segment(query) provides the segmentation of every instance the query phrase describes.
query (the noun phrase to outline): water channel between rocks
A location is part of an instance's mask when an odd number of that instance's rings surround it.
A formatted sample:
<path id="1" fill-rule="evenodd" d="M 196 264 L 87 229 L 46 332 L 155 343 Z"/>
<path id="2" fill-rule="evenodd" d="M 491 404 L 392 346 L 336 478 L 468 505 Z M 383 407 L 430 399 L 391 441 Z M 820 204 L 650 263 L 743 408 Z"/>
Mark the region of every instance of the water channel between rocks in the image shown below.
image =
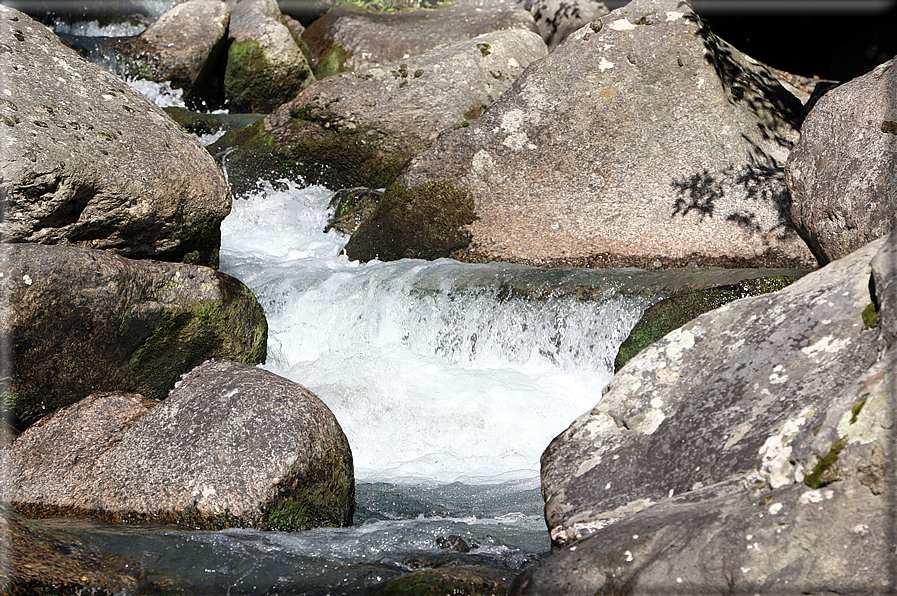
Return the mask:
<path id="1" fill-rule="evenodd" d="M 150 571 L 149 580 L 164 580 L 191 594 L 363 594 L 387 579 L 462 556 L 463 561 L 520 571 L 549 551 L 539 486 L 539 457 L 552 438 L 596 404 L 610 377 L 616 351 L 646 307 L 672 289 L 731 281 L 733 272 L 694 269 L 666 272 L 541 269 L 505 264 L 464 264 L 449 260 L 357 263 L 340 254 L 348 237 L 335 231 L 324 233 L 331 190 L 283 180 L 260 182 L 257 191 L 234 201 L 233 211 L 222 225 L 221 269 L 246 283 L 256 294 L 269 320 L 269 355 L 264 368 L 307 386 L 333 410 L 352 446 L 357 482 L 357 509 L 353 527 L 290 533 L 235 529 L 216 532 L 149 526 L 99 526 L 83 520 L 41 520 L 40 525 L 66 531 L 104 552 L 132 558 Z M 472 548 L 466 555 L 438 548 L 437 539 L 458 535 Z M 133 84 L 163 106 L 178 103 L 156 85 Z"/>

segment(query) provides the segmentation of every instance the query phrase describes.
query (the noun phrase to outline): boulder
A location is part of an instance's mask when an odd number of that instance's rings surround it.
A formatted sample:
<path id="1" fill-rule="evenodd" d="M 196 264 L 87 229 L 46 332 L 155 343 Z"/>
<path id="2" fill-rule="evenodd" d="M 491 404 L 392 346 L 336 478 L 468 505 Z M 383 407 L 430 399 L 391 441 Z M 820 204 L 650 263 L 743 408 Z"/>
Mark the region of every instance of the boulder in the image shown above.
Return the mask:
<path id="1" fill-rule="evenodd" d="M 289 100 L 316 79 L 288 24 L 287 17 L 281 13 L 276 0 L 231 0 L 232 11 L 229 33 L 230 44 L 224 79 L 224 93 L 232 111 L 269 113 L 279 105 Z"/>
<path id="2" fill-rule="evenodd" d="M 316 396 L 298 384 L 261 369 L 225 361 L 212 361 L 195 368 L 162 403 L 145 412 L 141 397 L 116 394 L 92 396 L 59 412 L 42 424 L 29 429 L 2 452 L 13 483 L 8 501 L 18 510 L 31 515 L 88 514 L 112 521 L 177 522 L 196 529 L 235 527 L 294 531 L 323 526 L 351 525 L 354 509 L 354 474 L 350 447 L 332 412 Z"/>
<path id="3" fill-rule="evenodd" d="M 0 239 L 4 242 L 33 242 L 47 244 L 69 244 L 109 250 L 131 258 L 149 258 L 217 266 L 221 220 L 231 211 L 228 187 L 208 152 L 194 139 L 182 131 L 161 109 L 107 70 L 86 62 L 42 25 L 14 9 L 0 6 L 0 69 L 4 74 L 4 91 L 0 100 L 4 150 L 0 159 L 0 200 L 5 218 L 0 225 Z"/>
<path id="4" fill-rule="evenodd" d="M 169 81 L 174 89 L 183 89 L 185 102 L 190 102 L 197 96 L 208 92 L 226 46 L 231 9 L 223 0 L 189 0 L 170 9 L 138 36 L 121 41 L 116 46 L 124 74 L 157 82 Z"/>
<path id="5" fill-rule="evenodd" d="M 780 86 L 773 73 L 712 34 L 690 8 L 677 0 L 636 0 L 576 31 L 551 54 L 531 65 L 488 112 L 465 128 L 445 133 L 428 149 L 411 160 L 397 180 L 407 189 L 440 180 L 471 193 L 478 219 L 467 227 L 472 239 L 467 249 L 451 255 L 464 260 L 497 260 L 542 265 L 672 267 L 688 265 L 814 267 L 816 261 L 790 225 L 790 203 L 781 168 L 796 137 L 802 109 L 798 100 Z M 396 230 L 382 230 L 381 239 L 396 234 Z"/>
<path id="6" fill-rule="evenodd" d="M 616 373 L 626 362 L 642 350 L 699 315 L 738 299 L 750 296 L 756 296 L 781 289 L 794 282 L 802 274 L 796 271 L 794 275 L 779 275 L 741 280 L 734 283 L 713 286 L 701 289 L 678 292 L 661 300 L 646 310 L 619 349 L 613 365 Z"/>
<path id="7" fill-rule="evenodd" d="M 454 6 L 438 9 L 419 9 L 394 12 L 363 12 L 345 7 L 337 7 L 313 22 L 303 33 L 302 38 L 308 47 L 311 64 L 320 79 L 344 71 L 380 66 L 422 54 L 440 45 L 471 39 L 483 34 L 506 29 L 520 29 L 539 33 L 534 20 L 526 11 L 511 7 L 492 5 L 484 8 L 469 6 Z"/>
<path id="8" fill-rule="evenodd" d="M 11 398 L 5 400 L 20 428 L 95 391 L 123 390 L 137 392 L 151 398 L 164 399 L 181 375 L 209 358 L 224 358 L 252 364 L 264 362 L 266 354 L 267 325 L 264 313 L 251 291 L 235 278 L 205 267 L 152 261 L 132 261 L 106 251 L 69 247 L 18 244 L 4 246 L 0 289 L 12 308 L 1 311 L 0 335 L 11 344 L 13 356 Z"/>
<path id="9" fill-rule="evenodd" d="M 818 101 L 807 117 L 801 129 L 800 140 L 789 155 L 785 168 L 786 179 L 792 195 L 791 215 L 798 232 L 822 264 L 841 258 L 893 229 L 897 223 L 897 85 L 897 57 L 865 74 L 830 91 Z"/>
<path id="10" fill-rule="evenodd" d="M 231 185 L 237 195 L 254 189 L 260 174 L 271 179 L 300 177 L 310 184 L 322 184 L 331 188 L 357 187 L 382 188 L 390 184 L 411 156 L 427 147 L 447 127 L 462 127 L 481 114 L 510 86 L 525 66 L 545 55 L 545 46 L 539 36 L 528 30 L 512 29 L 491 32 L 468 40 L 443 45 L 416 56 L 380 66 L 344 73 L 318 81 L 257 125 L 224 136 L 209 148 L 227 170 Z"/>
<path id="11" fill-rule="evenodd" d="M 516 7 L 530 12 L 534 18 L 539 32 L 551 52 L 555 49 L 566 37 L 583 26 L 609 12 L 607 6 L 602 2 L 594 0 L 461 0 L 458 4 L 482 7 L 494 7 L 498 5 L 506 7 Z"/>
<path id="12" fill-rule="evenodd" d="M 694 319 L 635 356 L 613 378 L 600 402 L 551 443 L 542 458 L 542 484 L 546 519 L 555 549 L 565 547 L 520 577 L 511 594 L 590 594 L 622 590 L 629 594 L 651 594 L 681 585 L 682 593 L 728 589 L 735 593 L 848 593 L 885 591 L 894 563 L 887 520 L 893 514 L 889 500 L 895 478 L 892 437 L 893 393 L 897 360 L 894 337 L 887 332 L 895 327 L 895 241 L 894 234 L 876 241 L 777 292 L 738 300 Z"/>

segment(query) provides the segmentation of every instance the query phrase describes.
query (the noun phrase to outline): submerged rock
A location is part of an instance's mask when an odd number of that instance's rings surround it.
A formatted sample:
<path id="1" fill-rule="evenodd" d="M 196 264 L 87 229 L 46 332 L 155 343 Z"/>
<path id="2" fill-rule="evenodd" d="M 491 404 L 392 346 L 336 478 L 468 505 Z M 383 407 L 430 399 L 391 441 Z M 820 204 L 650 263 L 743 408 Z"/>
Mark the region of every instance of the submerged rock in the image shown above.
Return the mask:
<path id="1" fill-rule="evenodd" d="M 472 194 L 478 219 L 467 228 L 472 236 L 469 248 L 452 256 L 466 260 L 499 260 L 549 265 L 666 267 L 698 265 L 812 267 L 816 261 L 790 225 L 789 202 L 781 168 L 797 135 L 802 109 L 798 100 L 782 88 L 769 70 L 714 36 L 685 4 L 676 0 L 636 0 L 578 30 L 547 57 L 533 64 L 486 114 L 467 127 L 442 134 L 430 148 L 412 159 L 397 181 L 408 188 L 440 180 Z"/>
<path id="2" fill-rule="evenodd" d="M 38 419 L 95 391 L 128 390 L 156 399 L 163 399 L 181 375 L 209 358 L 225 358 L 256 365 L 266 359 L 267 325 L 264 313 L 251 291 L 235 278 L 205 267 L 150 261 L 133 261 L 102 250 L 22 244 L 4 247 L 0 292 L 9 299 L 10 309 L 4 309 L 0 325 L 2 336 L 10 342 L 14 356 L 10 408 L 19 426 L 27 426 Z"/>
<path id="3" fill-rule="evenodd" d="M 142 397 L 117 394 L 92 396 L 59 412 L 45 422 L 26 431 L 2 453 L 10 476 L 9 501 L 19 510 L 32 515 L 89 514 L 113 521 L 177 522 L 191 528 L 252 527 L 267 530 L 301 530 L 322 526 L 343 526 L 351 524 L 354 508 L 354 474 L 350 447 L 336 419 L 327 407 L 304 387 L 261 369 L 229 362 L 212 361 L 195 368 L 163 402 L 148 411 Z"/>
<path id="4" fill-rule="evenodd" d="M 206 150 L 194 139 L 182 131 L 160 108 L 108 71 L 85 61 L 65 45 L 47 28 L 14 9 L 0 6 L 0 65 L 7 91 L 0 101 L 4 150 L 0 159 L 0 195 L 4 216 L 0 229 L 1 241 L 75 245 L 109 250 L 131 258 L 149 258 L 217 266 L 221 222 L 230 210 L 230 196 L 226 183 Z"/>
<path id="5" fill-rule="evenodd" d="M 233 8 L 229 33 L 230 43 L 224 80 L 225 96 L 233 111 L 269 113 L 281 104 L 291 99 L 303 89 L 315 81 L 315 77 L 288 24 L 285 16 L 281 13 L 276 0 L 232 0 Z"/>
<path id="6" fill-rule="evenodd" d="M 894 562 L 886 520 L 893 513 L 887 497 L 895 480 L 892 437 L 893 395 L 897 357 L 893 333 L 895 314 L 895 236 L 888 235 L 773 294 L 739 300 L 698 317 L 635 356 L 613 378 L 600 402 L 552 442 L 542 457 L 542 485 L 546 519 L 555 548 L 568 547 L 540 563 L 518 580 L 512 594 L 583 594 L 622 589 L 631 594 L 653 594 L 668 588 L 673 577 L 684 591 L 729 589 L 740 593 L 873 592 L 886 590 Z"/>
<path id="7" fill-rule="evenodd" d="M 800 139 L 789 156 L 785 167 L 786 179 L 792 195 L 791 215 L 800 234 L 822 264 L 841 258 L 897 227 L 897 118 L 897 57 L 878 66 L 870 72 L 829 91 L 812 109 L 802 127 Z"/>

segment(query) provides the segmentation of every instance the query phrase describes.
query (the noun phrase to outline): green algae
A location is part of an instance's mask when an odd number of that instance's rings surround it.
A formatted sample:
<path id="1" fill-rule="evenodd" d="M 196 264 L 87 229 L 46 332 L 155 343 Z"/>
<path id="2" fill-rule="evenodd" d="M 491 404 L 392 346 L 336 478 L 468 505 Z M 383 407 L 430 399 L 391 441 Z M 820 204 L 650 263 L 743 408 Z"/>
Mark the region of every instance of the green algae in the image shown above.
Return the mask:
<path id="1" fill-rule="evenodd" d="M 615 372 L 620 370 L 626 362 L 647 347 L 667 334 L 702 314 L 720 307 L 734 300 L 750 296 L 757 296 L 767 293 L 777 291 L 793 283 L 798 278 L 789 276 L 772 276 L 746 280 L 733 284 L 675 294 L 661 301 L 647 309 L 619 349 L 615 362 Z"/>
<path id="2" fill-rule="evenodd" d="M 384 261 L 406 258 L 433 259 L 450 256 L 453 252 L 465 249 L 471 241 L 471 234 L 463 227 L 477 220 L 473 199 L 467 191 L 454 187 L 448 183 L 440 181 L 409 188 L 396 184 L 387 188 L 371 218 L 364 222 L 353 235 L 345 249 L 350 259 L 367 261 L 375 258 Z"/>
<path id="3" fill-rule="evenodd" d="M 843 437 L 836 442 L 831 446 L 828 454 L 819 460 L 810 473 L 804 477 L 804 483 L 809 487 L 813 489 L 817 489 L 836 481 L 842 479 L 840 467 L 836 466 L 841 452 L 848 445 L 848 437 Z"/>
<path id="4" fill-rule="evenodd" d="M 871 303 L 862 311 L 862 318 L 864 322 L 866 329 L 870 329 L 875 327 L 877 323 L 878 311 L 875 303 Z"/>

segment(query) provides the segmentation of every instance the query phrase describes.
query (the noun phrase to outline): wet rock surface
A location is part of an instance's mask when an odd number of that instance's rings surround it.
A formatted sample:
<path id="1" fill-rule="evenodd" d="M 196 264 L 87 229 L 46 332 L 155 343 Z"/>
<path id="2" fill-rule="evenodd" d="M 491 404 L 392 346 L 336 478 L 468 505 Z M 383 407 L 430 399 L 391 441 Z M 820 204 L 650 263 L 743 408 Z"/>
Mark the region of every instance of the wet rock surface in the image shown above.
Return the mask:
<path id="1" fill-rule="evenodd" d="M 235 526 L 274 530 L 304 530 L 312 527 L 350 525 L 354 509 L 354 475 L 349 444 L 331 411 L 304 387 L 261 369 L 224 361 L 211 361 L 193 370 L 163 402 L 147 411 L 143 397 L 117 394 L 92 396 L 61 411 L 42 424 L 28 430 L 2 452 L 13 484 L 7 489 L 12 506 L 29 515 L 89 514 L 113 521 L 175 522 L 196 529 L 216 529 Z M 71 438 L 63 443 L 57 439 L 67 433 Z M 34 451 L 45 454 L 35 459 Z"/>
<path id="2" fill-rule="evenodd" d="M 817 258 L 823 264 L 847 255 L 892 230 L 897 222 L 897 91 L 897 59 L 891 59 L 869 72 L 830 91 L 817 103 L 802 126 L 800 139 L 789 156 L 785 171 L 792 198 L 791 215 L 797 229 Z"/>
<path id="3" fill-rule="evenodd" d="M 110 250 L 131 258 L 149 258 L 217 266 L 221 221 L 230 211 L 230 193 L 214 162 L 200 144 L 183 132 L 161 109 L 111 73 L 82 59 L 45 27 L 12 8 L 1 7 L 0 16 L 0 66 L 8 92 L 0 101 L 0 112 L 3 122 L 2 182 L 0 188 L 4 214 L 0 235 L 3 241 L 74 245 Z"/>
<path id="4" fill-rule="evenodd" d="M 314 82 L 315 77 L 299 46 L 287 19 L 280 11 L 276 0 L 245 0 L 231 3 L 232 13 L 228 35 L 230 42 L 224 79 L 224 92 L 232 111 L 264 113 L 270 113 L 279 105 L 293 98 L 300 91 Z"/>
<path id="5" fill-rule="evenodd" d="M 504 260 L 537 264 L 646 267 L 657 261 L 670 268 L 694 262 L 700 265 L 812 267 L 814 260 L 790 224 L 788 196 L 781 170 L 798 132 L 801 104 L 780 86 L 772 73 L 711 34 L 692 11 L 674 0 L 636 0 L 577 31 L 545 58 L 532 65 L 488 112 L 466 128 L 445 133 L 426 151 L 414 157 L 397 180 L 407 187 L 440 180 L 472 193 L 479 219 L 468 227 L 473 239 L 462 259 Z"/>
<path id="6" fill-rule="evenodd" d="M 163 399 L 181 375 L 209 358 L 225 358 L 253 364 L 264 362 L 267 346 L 267 323 L 260 305 L 249 289 L 235 278 L 205 267 L 150 261 L 133 261 L 103 250 L 21 244 L 4 246 L 0 289 L 12 308 L 3 310 L 0 329 L 13 350 L 12 404 L 7 404 L 18 425 L 23 427 L 96 391 L 128 390 L 156 399 Z"/>

